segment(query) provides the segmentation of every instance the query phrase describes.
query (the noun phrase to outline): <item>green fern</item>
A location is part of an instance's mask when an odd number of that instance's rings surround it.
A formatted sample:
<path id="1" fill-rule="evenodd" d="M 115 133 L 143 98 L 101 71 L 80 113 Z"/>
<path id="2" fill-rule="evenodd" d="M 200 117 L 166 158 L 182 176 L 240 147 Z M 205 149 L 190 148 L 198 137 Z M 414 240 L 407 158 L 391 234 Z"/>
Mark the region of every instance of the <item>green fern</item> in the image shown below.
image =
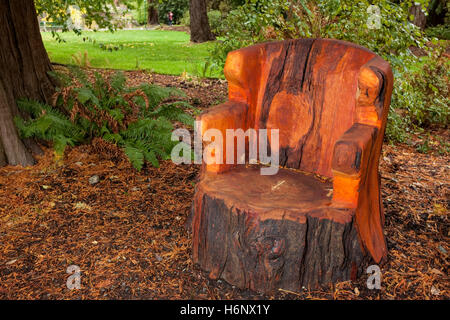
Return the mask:
<path id="1" fill-rule="evenodd" d="M 139 171 L 141 170 L 144 164 L 144 154 L 142 150 L 138 148 L 137 148 L 130 144 L 126 144 L 124 151 L 134 168 Z"/>
<path id="2" fill-rule="evenodd" d="M 171 141 L 173 126 L 172 121 L 177 121 L 192 127 L 194 119 L 186 110 L 193 112 L 198 111 L 186 102 L 178 99 L 187 97 L 181 90 L 174 88 L 167 88 L 146 84 L 136 87 L 126 87 L 126 78 L 120 71 L 107 79 L 103 78 L 101 74 L 95 73 L 93 82 L 89 82 L 85 73 L 80 68 L 70 67 L 70 75 L 54 73 L 51 75 L 60 79 L 60 83 L 67 85 L 67 90 L 58 89 L 59 93 L 64 96 L 57 99 L 55 107 L 29 100 L 19 100 L 18 105 L 21 110 L 30 115 L 29 119 L 15 118 L 16 124 L 22 137 L 34 137 L 53 142 L 54 149 L 58 154 L 62 154 L 67 146 L 74 146 L 90 142 L 95 137 L 100 137 L 122 148 L 134 168 L 141 170 L 146 161 L 152 165 L 158 168 L 160 159 L 169 159 L 171 151 L 177 142 Z M 126 116 L 135 115 L 127 99 L 132 96 L 134 103 L 142 107 L 137 119 L 130 122 Z M 149 104 L 147 109 L 145 99 L 141 95 L 143 91 Z M 169 99 L 179 101 L 163 103 Z M 117 131 L 117 125 L 122 129 Z M 73 109 L 76 104 L 78 109 Z"/>
<path id="3" fill-rule="evenodd" d="M 62 153 L 67 145 L 73 146 L 84 141 L 86 132 L 84 130 L 70 121 L 67 117 L 57 110 L 47 105 L 37 102 L 29 100 L 18 100 L 18 106 L 20 110 L 28 112 L 32 118 L 28 120 L 18 117 L 15 118 L 16 125 L 22 137 L 27 138 L 34 137 L 46 140 L 54 141 L 55 152 Z"/>

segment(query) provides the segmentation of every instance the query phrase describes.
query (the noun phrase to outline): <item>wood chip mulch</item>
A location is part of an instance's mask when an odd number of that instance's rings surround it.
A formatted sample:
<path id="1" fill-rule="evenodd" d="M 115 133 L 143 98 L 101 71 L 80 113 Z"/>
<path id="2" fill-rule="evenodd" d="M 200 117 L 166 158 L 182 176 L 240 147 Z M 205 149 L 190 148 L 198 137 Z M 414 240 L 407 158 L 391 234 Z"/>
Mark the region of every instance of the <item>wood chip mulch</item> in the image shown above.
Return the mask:
<path id="1" fill-rule="evenodd" d="M 237 289 L 222 281 L 212 281 L 192 263 L 190 233 L 185 227 L 190 211 L 198 167 L 193 165 L 175 165 L 168 161 L 162 162 L 160 168 L 146 167 L 137 173 L 123 156 L 112 157 L 99 151 L 94 145 L 68 149 L 63 159 L 56 159 L 51 149 L 47 148 L 35 166 L 26 168 L 9 166 L 0 169 L 0 299 L 446 299 L 450 297 L 448 272 L 449 232 L 448 208 L 449 194 L 449 153 L 437 153 L 439 146 L 427 154 L 418 153 L 415 148 L 406 145 L 384 146 L 381 162 L 382 188 L 386 219 L 385 228 L 389 252 L 387 264 L 381 266 L 382 276 L 381 290 L 368 290 L 366 284 L 367 274 L 355 282 L 347 281 L 319 290 L 294 293 L 281 290 L 267 296 Z M 156 75 L 143 72 L 126 72 L 131 84 L 144 81 L 182 88 L 188 95 L 191 102 L 203 109 L 226 100 L 226 83 L 220 80 L 186 81 L 179 77 Z M 68 278 L 67 267 L 77 264 L 81 271 L 81 290 L 69 290 L 65 284 Z M 448 131 L 435 133 L 448 142 Z M 90 184 L 89 179 L 98 175 L 98 183 Z"/>

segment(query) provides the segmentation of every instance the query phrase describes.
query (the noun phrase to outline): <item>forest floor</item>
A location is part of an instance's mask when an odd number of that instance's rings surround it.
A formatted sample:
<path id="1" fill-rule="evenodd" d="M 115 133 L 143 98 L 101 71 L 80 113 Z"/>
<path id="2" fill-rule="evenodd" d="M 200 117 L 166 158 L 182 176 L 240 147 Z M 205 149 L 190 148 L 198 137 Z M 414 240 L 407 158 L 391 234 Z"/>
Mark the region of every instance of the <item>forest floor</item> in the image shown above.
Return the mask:
<path id="1" fill-rule="evenodd" d="M 449 153 L 442 145 L 442 141 L 449 141 L 449 132 L 432 131 L 426 154 L 417 152 L 423 142 L 420 137 L 412 137 L 408 144 L 393 146 L 385 144 L 381 158 L 382 191 L 386 217 L 385 230 L 389 252 L 387 261 L 381 268 L 382 275 L 381 290 L 369 290 L 366 286 L 367 274 L 355 282 L 347 281 L 316 291 L 304 290 L 298 294 L 279 290 L 268 296 L 240 290 L 220 280 L 213 281 L 192 262 L 190 232 L 185 227 L 190 211 L 198 167 L 193 165 L 175 165 L 169 161 L 162 162 L 160 168 L 146 167 L 140 172 L 136 172 L 124 157 L 117 158 L 100 151 L 97 145 L 81 146 L 67 150 L 62 160 L 56 161 L 52 150 L 47 148 L 35 166 L 26 168 L 9 166 L 0 169 L 0 299 L 446 299 L 450 298 L 448 271 L 449 235 L 448 203 L 449 197 Z M 218 80 L 188 81 L 180 77 L 156 75 L 138 71 L 125 73 L 132 83 L 144 81 L 181 88 L 189 95 L 192 104 L 204 109 L 226 100 L 226 82 Z M 69 276 L 66 269 L 71 265 L 78 265 L 81 271 L 81 290 L 69 290 L 65 284 Z M 92 184 L 88 180 L 96 174 L 99 178 L 98 183 Z"/>

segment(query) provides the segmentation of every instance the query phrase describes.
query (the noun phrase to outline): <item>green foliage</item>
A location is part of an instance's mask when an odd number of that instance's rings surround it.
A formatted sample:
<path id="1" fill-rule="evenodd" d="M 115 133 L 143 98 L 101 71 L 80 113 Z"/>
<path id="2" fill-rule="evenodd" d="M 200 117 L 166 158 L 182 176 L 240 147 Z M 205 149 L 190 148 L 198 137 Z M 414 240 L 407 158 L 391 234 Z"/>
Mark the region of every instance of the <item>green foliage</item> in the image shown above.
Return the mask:
<path id="1" fill-rule="evenodd" d="M 30 119 L 14 118 L 22 138 L 34 137 L 53 142 L 55 150 L 59 154 L 63 153 L 66 146 L 73 146 L 91 142 L 93 138 L 101 138 L 122 148 L 132 164 L 139 171 L 146 160 L 154 166 L 159 166 L 159 159 L 168 159 L 171 151 L 176 142 L 171 141 L 171 135 L 173 128 L 172 121 L 178 121 L 188 126 L 193 126 L 193 118 L 185 110 L 194 108 L 180 99 L 185 97 L 184 93 L 177 89 L 160 87 L 155 85 L 144 84 L 137 87 L 127 87 L 124 75 L 120 72 L 106 79 L 97 73 L 93 82 L 89 81 L 84 72 L 77 68 L 71 68 L 71 72 L 67 74 L 52 73 L 63 86 L 55 96 L 55 105 L 51 106 L 34 101 L 26 100 L 19 100 L 18 105 L 20 109 L 30 115 Z M 169 99 L 176 102 L 167 102 Z"/>
<path id="2" fill-rule="evenodd" d="M 173 128 L 172 123 L 164 117 L 154 118 L 144 118 L 130 124 L 127 129 L 120 133 L 124 140 L 121 144 L 124 148 L 125 153 L 134 167 L 138 170 L 141 170 L 145 160 L 151 163 L 153 166 L 158 167 L 159 165 L 158 157 L 162 159 L 169 159 L 171 151 L 176 142 L 171 141 L 171 135 Z"/>
<path id="3" fill-rule="evenodd" d="M 429 139 L 429 137 L 426 137 L 423 141 L 423 143 L 419 143 L 416 147 L 416 150 L 420 153 L 425 153 L 423 154 L 429 153 L 431 149 Z"/>
<path id="4" fill-rule="evenodd" d="M 223 13 L 227 13 L 232 10 L 244 4 L 246 0 L 208 0 L 207 2 L 207 6 L 209 10 L 218 10 L 222 12 Z"/>
<path id="5" fill-rule="evenodd" d="M 189 10 L 186 10 L 183 14 L 179 22 L 182 25 L 186 26 L 190 26 L 190 14 Z"/>
<path id="6" fill-rule="evenodd" d="M 159 18 L 160 23 L 168 23 L 168 14 L 171 10 L 174 15 L 174 24 L 180 23 L 184 16 L 185 11 L 189 14 L 189 0 L 154 0 L 152 3 L 157 7 Z M 134 1 L 126 1 L 128 8 L 133 10 L 135 18 L 140 25 L 147 24 L 148 9 L 149 0 L 136 0 Z"/>
<path id="7" fill-rule="evenodd" d="M 410 57 L 403 59 L 404 70 L 394 69 L 395 82 L 391 105 L 391 111 L 386 134 L 389 140 L 394 141 L 405 141 L 409 132 L 415 131 L 422 128 L 428 128 L 433 126 L 448 127 L 449 117 L 450 94 L 449 90 L 450 64 L 447 58 L 443 56 L 443 48 L 438 47 L 430 52 L 429 55 L 420 58 Z"/>
<path id="8" fill-rule="evenodd" d="M 439 39 L 450 40 L 450 25 L 446 24 L 448 25 L 439 25 L 427 28 L 425 31 L 426 35 L 429 37 L 434 37 Z"/>
<path id="9" fill-rule="evenodd" d="M 422 57 L 420 67 L 412 71 L 407 76 L 412 88 L 411 93 L 415 94 L 415 104 L 407 104 L 408 112 L 412 123 L 420 127 L 428 127 L 434 124 L 446 126 L 449 120 L 450 92 L 449 88 L 450 68 L 450 61 L 442 55 L 444 51 L 442 49 L 432 53 L 430 57 Z"/>
<path id="10" fill-rule="evenodd" d="M 120 43 L 120 44 L 109 43 L 97 42 L 97 40 L 92 38 L 88 36 L 86 36 L 82 38 L 83 42 L 89 42 L 97 46 L 102 50 L 111 52 L 114 51 L 122 50 L 124 48 L 124 44 Z"/>
<path id="11" fill-rule="evenodd" d="M 28 100 L 19 100 L 18 103 L 20 109 L 30 114 L 33 120 L 25 120 L 19 117 L 16 118 L 16 124 L 23 138 L 37 137 L 46 140 L 50 140 L 54 142 L 54 148 L 57 153 L 62 153 L 67 145 L 73 146 L 84 141 L 85 137 L 85 133 L 83 129 L 73 123 L 61 112 L 47 105 L 41 104 L 39 102 Z"/>
<path id="12" fill-rule="evenodd" d="M 246 0 L 245 4 L 230 12 L 224 23 L 226 27 L 224 41 L 217 43 L 210 53 L 210 64 L 212 68 L 223 69 L 227 53 L 239 48 L 266 41 L 308 37 L 319 38 L 331 38 L 349 41 L 367 47 L 391 63 L 395 81 L 387 132 L 387 138 L 392 141 L 404 141 L 409 131 L 418 126 L 426 126 L 434 124 L 448 126 L 448 68 L 442 63 L 436 64 L 436 52 L 427 47 L 428 40 L 421 30 L 410 22 L 411 18 L 407 10 L 414 3 L 410 1 L 393 2 L 386 0 L 369 1 L 333 0 L 298 0 L 294 1 L 282 0 Z M 410 46 L 420 47 L 427 52 L 428 58 L 420 59 L 411 55 Z M 426 9 L 429 0 L 414 1 Z M 370 9 L 370 5 L 377 5 L 380 12 Z M 374 29 L 371 21 L 379 22 Z"/>
<path id="13" fill-rule="evenodd" d="M 383 56 L 397 55 L 406 51 L 410 45 L 422 45 L 423 41 L 419 29 L 409 22 L 408 10 L 408 3 L 396 4 L 386 0 L 371 1 L 329 0 L 310 1 L 302 0 L 293 1 L 281 0 L 247 0 L 245 4 L 229 14 L 226 21 L 227 29 L 224 43 L 218 45 L 231 49 L 235 49 L 252 44 L 269 40 L 278 40 L 305 37 L 313 37 L 332 38 L 350 41 L 364 46 Z M 371 13 L 368 9 L 371 4 L 377 5 L 380 10 L 380 28 L 371 29 L 368 23 Z"/>
<path id="14" fill-rule="evenodd" d="M 221 36 L 224 34 L 225 26 L 223 23 L 224 21 L 224 17 L 220 11 L 216 10 L 212 10 L 207 13 L 210 26 L 212 32 L 217 36 Z"/>

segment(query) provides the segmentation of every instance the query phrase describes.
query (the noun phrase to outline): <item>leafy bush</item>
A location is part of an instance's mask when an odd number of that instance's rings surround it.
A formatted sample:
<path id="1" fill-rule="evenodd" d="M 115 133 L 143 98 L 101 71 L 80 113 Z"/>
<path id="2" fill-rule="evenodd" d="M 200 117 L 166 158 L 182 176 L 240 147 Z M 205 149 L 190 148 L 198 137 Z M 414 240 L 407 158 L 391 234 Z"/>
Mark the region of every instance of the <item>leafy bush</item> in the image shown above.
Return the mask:
<path id="1" fill-rule="evenodd" d="M 395 81 L 387 132 L 388 139 L 392 141 L 403 141 L 407 136 L 407 132 L 415 125 L 446 124 L 448 116 L 448 95 L 444 89 L 446 83 L 448 87 L 448 77 L 440 66 L 428 66 L 411 54 L 410 47 L 414 46 L 426 50 L 430 56 L 430 61 L 434 60 L 432 51 L 426 45 L 428 40 L 420 29 L 411 23 L 408 9 L 412 2 L 406 1 L 396 3 L 385 0 L 370 1 L 330 0 L 309 1 L 305 0 L 290 1 L 286 0 L 246 0 L 245 4 L 230 12 L 224 23 L 226 27 L 224 41 L 217 43 L 210 53 L 210 66 L 222 70 L 228 52 L 253 44 L 267 41 L 309 37 L 341 39 L 359 44 L 368 48 L 391 63 Z M 379 27 L 371 28 L 370 22 L 379 17 Z M 418 78 L 421 72 L 431 75 L 423 79 Z M 379 13 L 369 8 L 373 4 L 378 6 Z M 427 7 L 428 0 L 421 0 L 422 7 Z M 430 97 L 430 87 L 437 90 L 431 89 L 433 98 Z M 437 77 L 433 72 L 438 72 Z"/>
<path id="2" fill-rule="evenodd" d="M 147 23 L 148 16 L 147 5 L 148 5 L 146 0 L 136 0 L 135 3 L 130 3 L 131 1 L 128 2 L 127 5 L 129 9 L 135 9 L 131 12 L 133 12 L 133 16 L 136 21 L 139 25 L 146 25 Z"/>
<path id="3" fill-rule="evenodd" d="M 54 74 L 64 86 L 55 93 L 53 106 L 46 105 L 35 101 L 25 100 L 18 101 L 19 108 L 31 115 L 31 119 L 15 118 L 16 124 L 22 137 L 26 138 L 33 137 L 53 142 L 55 151 L 61 155 L 67 146 L 73 146 L 90 142 L 95 138 L 100 138 L 123 149 L 129 160 L 136 169 L 140 170 L 146 160 L 154 166 L 160 165 L 158 159 L 168 159 L 171 151 L 176 142 L 171 141 L 173 126 L 172 122 L 177 121 L 189 126 L 193 126 L 193 117 L 187 113 L 185 109 L 194 109 L 189 104 L 176 98 L 186 96 L 177 89 L 160 87 L 155 85 L 144 84 L 137 87 L 129 87 L 125 85 L 126 80 L 123 74 L 119 72 L 106 79 L 96 72 L 94 81 L 89 81 L 87 76 L 80 69 L 72 68 L 70 74 Z M 169 97 L 174 102 L 167 102 Z"/>
<path id="4" fill-rule="evenodd" d="M 407 75 L 407 80 L 411 85 L 411 92 L 415 94 L 416 98 L 414 104 L 405 104 L 408 108 L 408 112 L 411 122 L 416 125 L 422 127 L 428 127 L 434 124 L 438 125 L 447 126 L 449 119 L 450 93 L 449 87 L 450 69 L 450 62 L 447 58 L 443 56 L 443 50 L 442 49 L 432 52 L 430 57 L 422 57 L 419 67 Z"/>
<path id="5" fill-rule="evenodd" d="M 443 16 L 443 20 L 439 21 L 443 24 L 433 26 L 426 28 L 425 33 L 430 37 L 435 37 L 441 39 L 450 40 L 450 2 L 445 0 L 435 0 L 430 3 L 435 15 Z"/>
<path id="6" fill-rule="evenodd" d="M 371 1 L 329 0 L 310 1 L 300 0 L 295 1 L 281 0 L 270 1 L 266 0 L 247 0 L 245 4 L 237 9 L 232 11 L 227 17 L 225 25 L 227 25 L 225 41 L 222 45 L 226 47 L 235 49 L 259 42 L 307 37 L 313 37 L 332 38 L 350 41 L 364 46 L 383 56 L 396 55 L 407 52 L 408 47 L 412 45 L 423 46 L 422 34 L 419 29 L 408 21 L 408 3 L 396 4 L 386 0 Z M 376 4 L 380 10 L 380 27 L 371 29 L 367 22 L 374 16 L 368 8 L 372 3 Z M 226 55 L 221 58 L 225 60 Z"/>
<path id="7" fill-rule="evenodd" d="M 102 50 L 111 52 L 114 51 L 122 50 L 124 48 L 124 44 L 106 43 L 106 44 L 101 42 L 97 43 L 97 40 L 87 36 L 88 37 L 83 37 L 83 42 L 89 42 L 96 46 Z"/>
<path id="8" fill-rule="evenodd" d="M 91 67 L 90 59 L 87 51 L 86 50 L 82 53 L 83 52 L 78 52 L 72 55 L 71 57 L 71 61 L 76 65 L 80 67 L 89 68 Z"/>
<path id="9" fill-rule="evenodd" d="M 190 26 L 190 14 L 189 10 L 186 10 L 183 14 L 181 19 L 180 20 L 180 24 L 186 26 Z"/>

